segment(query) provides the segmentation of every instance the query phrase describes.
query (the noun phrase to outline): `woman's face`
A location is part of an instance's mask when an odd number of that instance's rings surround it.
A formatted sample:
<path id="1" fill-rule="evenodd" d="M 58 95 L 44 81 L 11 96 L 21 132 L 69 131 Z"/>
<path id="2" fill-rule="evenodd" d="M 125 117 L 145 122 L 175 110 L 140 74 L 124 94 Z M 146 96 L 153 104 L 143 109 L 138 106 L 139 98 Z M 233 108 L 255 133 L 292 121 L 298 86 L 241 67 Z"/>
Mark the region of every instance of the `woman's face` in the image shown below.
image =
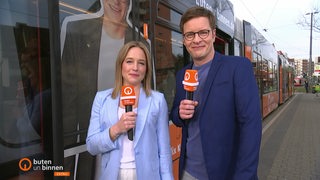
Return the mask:
<path id="1" fill-rule="evenodd" d="M 134 47 L 129 50 L 125 59 L 122 63 L 122 69 L 123 85 L 131 85 L 136 86 L 140 85 L 146 74 L 147 68 L 146 56 L 145 56 L 144 52 L 141 48 L 137 47 Z"/>
<path id="2" fill-rule="evenodd" d="M 117 23 L 124 22 L 128 9 L 129 1 L 131 0 L 104 0 L 104 15 L 110 20 L 114 22 L 119 22 Z"/>

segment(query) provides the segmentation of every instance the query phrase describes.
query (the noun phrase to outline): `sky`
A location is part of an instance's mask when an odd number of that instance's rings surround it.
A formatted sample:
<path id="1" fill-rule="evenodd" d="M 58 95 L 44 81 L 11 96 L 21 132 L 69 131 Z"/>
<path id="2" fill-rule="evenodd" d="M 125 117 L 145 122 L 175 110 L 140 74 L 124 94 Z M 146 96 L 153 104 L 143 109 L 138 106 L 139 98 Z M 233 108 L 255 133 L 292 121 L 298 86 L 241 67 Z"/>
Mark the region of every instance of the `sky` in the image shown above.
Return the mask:
<path id="1" fill-rule="evenodd" d="M 309 59 L 310 55 L 310 27 L 302 27 L 296 24 L 302 16 L 306 16 L 310 21 L 312 16 L 304 14 L 311 12 L 316 7 L 320 7 L 320 0 L 246 0 L 230 0 L 233 4 L 235 16 L 240 19 L 250 22 L 259 32 L 263 34 L 265 38 L 269 40 L 270 43 L 274 43 L 276 49 L 286 53 L 289 58 L 301 59 Z M 313 31 L 312 36 L 312 61 L 316 57 L 320 56 L 320 33 Z M 320 13 L 314 14 L 314 18 L 320 18 Z"/>

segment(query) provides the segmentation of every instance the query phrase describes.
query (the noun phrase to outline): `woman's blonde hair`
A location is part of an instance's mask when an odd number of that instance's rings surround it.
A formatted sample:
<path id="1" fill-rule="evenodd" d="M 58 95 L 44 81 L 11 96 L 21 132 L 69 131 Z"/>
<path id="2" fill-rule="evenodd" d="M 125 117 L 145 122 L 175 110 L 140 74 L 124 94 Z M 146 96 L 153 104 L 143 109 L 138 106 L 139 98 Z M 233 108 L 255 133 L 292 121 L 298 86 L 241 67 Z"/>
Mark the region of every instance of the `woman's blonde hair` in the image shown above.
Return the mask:
<path id="1" fill-rule="evenodd" d="M 146 58 L 146 67 L 147 67 L 145 76 L 142 82 L 144 91 L 145 91 L 148 97 L 151 93 L 152 70 L 151 57 L 148 49 L 146 45 L 141 42 L 137 41 L 131 41 L 127 43 L 120 49 L 120 50 L 117 57 L 115 68 L 116 68 L 115 77 L 114 88 L 112 94 L 112 98 L 114 99 L 117 97 L 121 90 L 121 88 L 123 84 L 122 69 L 122 65 L 128 53 L 131 48 L 136 47 L 140 48 L 144 53 Z"/>

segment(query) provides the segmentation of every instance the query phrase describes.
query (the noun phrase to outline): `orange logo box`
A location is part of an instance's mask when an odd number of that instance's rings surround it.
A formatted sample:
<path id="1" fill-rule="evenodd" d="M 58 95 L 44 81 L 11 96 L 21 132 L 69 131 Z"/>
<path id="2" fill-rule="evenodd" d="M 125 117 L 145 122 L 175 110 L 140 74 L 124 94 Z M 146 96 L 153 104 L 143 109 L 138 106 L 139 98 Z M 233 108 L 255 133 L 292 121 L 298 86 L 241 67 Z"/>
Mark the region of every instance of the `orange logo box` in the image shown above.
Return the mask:
<path id="1" fill-rule="evenodd" d="M 196 90 L 199 83 L 198 80 L 198 71 L 196 70 L 191 69 L 187 69 L 184 76 L 184 80 L 182 82 L 184 86 L 184 88 L 187 92 L 188 91 L 194 92 Z"/>
<path id="2" fill-rule="evenodd" d="M 135 97 L 134 87 L 129 85 L 127 86 L 122 86 L 121 95 L 120 99 L 124 105 L 134 105 L 135 103 L 136 95 Z"/>
<path id="3" fill-rule="evenodd" d="M 54 176 L 70 176 L 70 172 L 54 172 Z"/>

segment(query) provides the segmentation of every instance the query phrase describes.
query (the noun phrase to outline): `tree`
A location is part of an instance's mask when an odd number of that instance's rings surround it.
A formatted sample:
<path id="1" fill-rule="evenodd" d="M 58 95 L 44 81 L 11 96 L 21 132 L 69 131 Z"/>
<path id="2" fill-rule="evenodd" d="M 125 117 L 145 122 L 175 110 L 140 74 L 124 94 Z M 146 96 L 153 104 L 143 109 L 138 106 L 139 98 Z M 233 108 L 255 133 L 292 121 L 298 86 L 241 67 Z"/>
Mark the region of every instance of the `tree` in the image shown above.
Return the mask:
<path id="1" fill-rule="evenodd" d="M 305 13 L 317 12 L 319 13 L 313 14 L 313 30 L 316 32 L 320 33 L 320 7 L 314 7 L 312 11 L 308 12 Z M 297 24 L 302 27 L 305 28 L 306 28 L 310 29 L 311 23 L 310 14 L 308 15 L 305 14 L 301 15 L 300 19 L 299 19 Z"/>

